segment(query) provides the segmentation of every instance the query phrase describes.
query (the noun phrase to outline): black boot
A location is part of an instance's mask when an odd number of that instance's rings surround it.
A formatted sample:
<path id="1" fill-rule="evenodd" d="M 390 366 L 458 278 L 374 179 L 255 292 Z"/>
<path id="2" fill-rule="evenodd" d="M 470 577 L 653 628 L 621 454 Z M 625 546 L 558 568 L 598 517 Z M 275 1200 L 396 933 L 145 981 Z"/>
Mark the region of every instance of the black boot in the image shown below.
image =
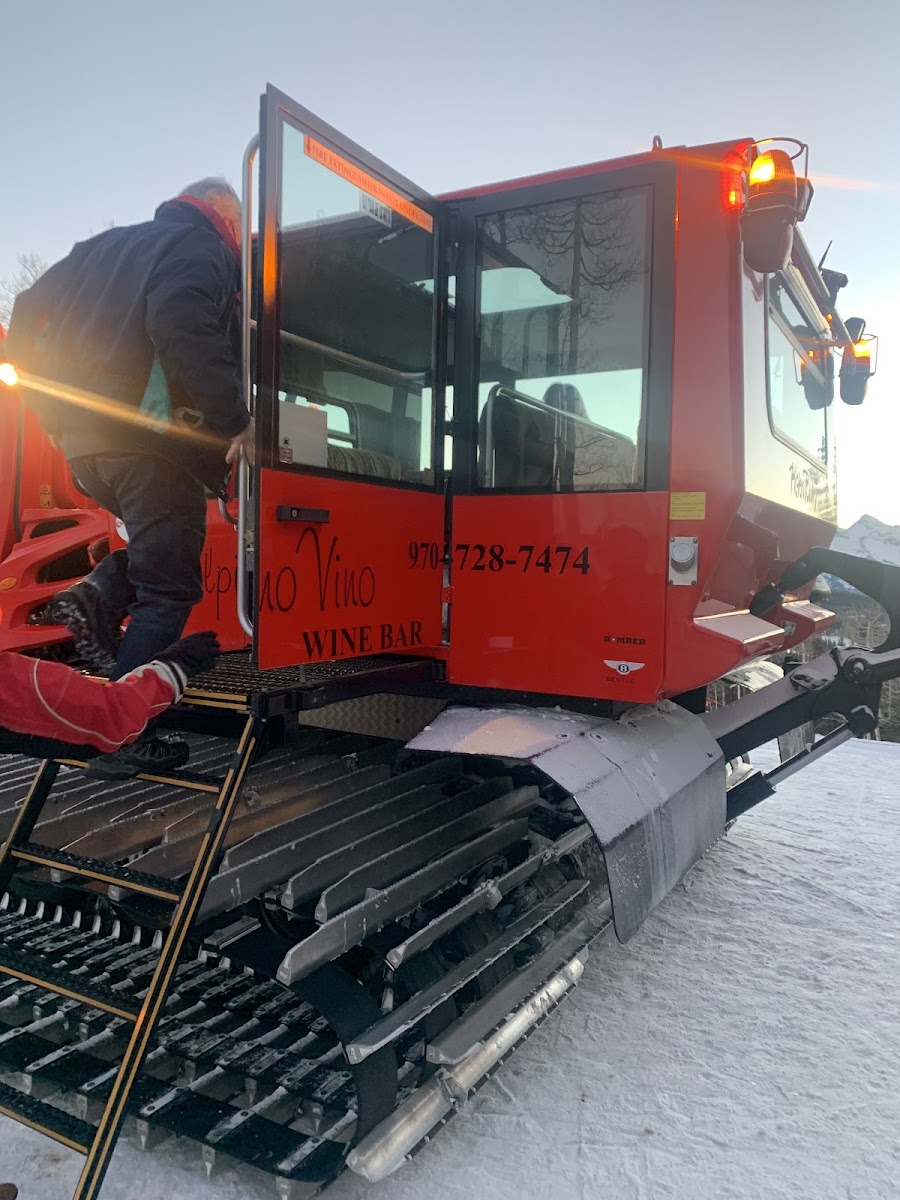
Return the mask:
<path id="1" fill-rule="evenodd" d="M 86 667 L 100 674 L 109 674 L 115 662 L 120 638 L 118 629 L 103 603 L 99 591 L 91 583 L 79 582 L 59 594 L 49 604 L 49 616 L 53 622 L 64 626 L 72 636 L 77 655 Z"/>
<path id="2" fill-rule="evenodd" d="M 132 778 L 140 774 L 164 774 L 184 767 L 190 758 L 190 749 L 187 741 L 175 735 L 158 735 L 149 728 L 135 742 L 109 754 L 90 760 L 87 766 L 87 773 L 92 776 L 110 779 L 123 779 Z"/>

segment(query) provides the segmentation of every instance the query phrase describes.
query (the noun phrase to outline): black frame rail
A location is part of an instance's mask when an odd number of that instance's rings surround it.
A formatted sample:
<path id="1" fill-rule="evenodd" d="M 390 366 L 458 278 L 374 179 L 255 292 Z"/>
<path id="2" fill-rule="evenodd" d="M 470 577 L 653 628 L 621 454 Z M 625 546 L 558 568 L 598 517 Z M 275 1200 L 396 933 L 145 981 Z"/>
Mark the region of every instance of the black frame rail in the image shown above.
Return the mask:
<path id="1" fill-rule="evenodd" d="M 833 714 L 844 718 L 843 725 L 815 741 L 768 773 L 746 771 L 728 792 L 727 816 L 730 821 L 774 793 L 776 784 L 854 736 L 863 738 L 877 730 L 882 686 L 900 675 L 900 567 L 865 559 L 828 548 L 815 547 L 784 569 L 779 579 L 764 586 L 751 601 L 750 612 L 763 618 L 777 610 L 789 594 L 797 594 L 823 573 L 834 575 L 885 608 L 890 625 L 885 640 L 877 648 L 839 647 L 791 670 L 785 678 L 704 716 L 705 723 L 722 748 L 726 761 L 732 761 L 773 739 Z"/>
<path id="2" fill-rule="evenodd" d="M 864 737 L 877 729 L 882 685 L 900 675 L 900 649 L 886 652 L 857 648 L 838 648 L 792 670 L 784 678 L 719 709 L 706 713 L 702 718 L 729 762 L 792 730 L 834 714 L 843 717 L 845 723 L 767 773 L 749 771 L 727 794 L 727 817 L 730 821 L 773 794 L 777 783 L 854 736 Z"/>

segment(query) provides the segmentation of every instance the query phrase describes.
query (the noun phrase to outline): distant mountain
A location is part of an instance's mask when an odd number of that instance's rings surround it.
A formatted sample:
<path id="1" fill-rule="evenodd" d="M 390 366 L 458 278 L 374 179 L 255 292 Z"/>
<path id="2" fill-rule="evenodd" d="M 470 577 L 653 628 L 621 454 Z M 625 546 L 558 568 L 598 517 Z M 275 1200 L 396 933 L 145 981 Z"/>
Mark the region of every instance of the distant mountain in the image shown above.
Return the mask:
<path id="1" fill-rule="evenodd" d="M 900 566 L 900 527 L 890 526 L 867 514 L 862 517 L 847 530 L 838 530 L 832 543 L 832 548 L 858 557 Z M 833 591 L 854 591 L 844 582 L 830 575 L 822 576 Z"/>
<path id="2" fill-rule="evenodd" d="M 869 515 L 864 515 L 847 530 L 838 530 L 832 544 L 833 549 L 900 567 L 900 527 L 890 526 Z"/>

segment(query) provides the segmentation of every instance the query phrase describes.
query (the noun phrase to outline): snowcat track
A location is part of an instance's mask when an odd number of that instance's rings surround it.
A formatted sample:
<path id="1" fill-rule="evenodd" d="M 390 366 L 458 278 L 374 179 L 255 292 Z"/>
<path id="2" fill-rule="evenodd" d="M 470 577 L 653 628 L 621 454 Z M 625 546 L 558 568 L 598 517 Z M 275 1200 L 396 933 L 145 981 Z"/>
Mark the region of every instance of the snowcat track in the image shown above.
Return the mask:
<path id="1" fill-rule="evenodd" d="M 197 1140 L 207 1172 L 221 1155 L 273 1175 L 283 1198 L 314 1193 L 341 1173 L 350 1149 L 390 1118 L 403 1121 L 404 1105 L 529 1002 L 539 1005 L 522 1038 L 560 1001 L 533 998 L 609 923 L 602 856 L 574 802 L 531 769 L 480 760 L 414 755 L 383 739 L 305 728 L 289 748 L 272 751 L 251 769 L 185 957 L 178 970 L 129 1110 L 140 1144 L 149 1147 L 170 1133 Z M 206 827 L 212 798 L 183 781 L 184 791 L 148 781 L 98 782 L 73 769 L 61 776 L 28 843 L 18 852 L 17 872 L 0 904 L 0 947 L 8 970 L 0 975 L 0 1078 L 21 1097 L 20 1118 L 29 1104 L 65 1128 L 75 1119 L 90 1133 L 108 1098 L 131 1023 L 151 976 L 171 906 Z M 10 758 L 0 765 L 0 823 L 9 828 L 32 772 Z M 213 781 L 225 771 L 230 753 L 217 738 L 197 738 L 190 767 Z M 509 1057 L 518 1036 L 484 1076 Z"/>

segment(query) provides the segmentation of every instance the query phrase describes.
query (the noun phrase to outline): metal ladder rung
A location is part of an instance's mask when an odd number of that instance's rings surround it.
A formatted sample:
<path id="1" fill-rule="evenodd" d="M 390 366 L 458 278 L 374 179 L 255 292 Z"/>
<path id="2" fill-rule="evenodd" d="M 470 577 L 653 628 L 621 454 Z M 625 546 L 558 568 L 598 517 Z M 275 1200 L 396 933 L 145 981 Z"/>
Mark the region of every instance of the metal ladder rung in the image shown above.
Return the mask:
<path id="1" fill-rule="evenodd" d="M 84 1155 L 88 1153 L 96 1132 L 95 1127 L 49 1104 L 35 1099 L 4 1084 L 0 1084 L 0 1114 L 7 1116 L 25 1126 L 46 1135 L 63 1145 Z"/>
<path id="2" fill-rule="evenodd" d="M 214 794 L 218 794 L 224 782 L 215 776 L 185 769 L 170 772 L 166 774 L 142 773 L 127 779 L 121 779 L 98 777 L 97 782 L 118 783 L 129 782 L 134 779 Z M 84 769 L 89 765 L 88 760 L 71 758 L 56 758 L 55 762 L 62 766 Z"/>
<path id="3" fill-rule="evenodd" d="M 140 1006 L 127 1006 L 118 993 L 101 985 L 94 985 L 91 990 L 79 991 L 72 984 L 72 975 L 41 962 L 36 968 L 33 957 L 10 950 L 0 949 L 0 973 L 16 978 L 45 990 L 133 1022 L 138 1018 Z"/>
<path id="4" fill-rule="evenodd" d="M 96 859 L 87 858 L 32 843 L 27 843 L 22 847 L 11 851 L 11 856 L 22 862 L 51 868 L 56 876 L 75 875 L 101 883 L 127 886 L 129 890 L 175 903 L 181 898 L 181 891 L 173 889 L 170 880 Z M 55 878 L 55 882 L 63 881 Z"/>

